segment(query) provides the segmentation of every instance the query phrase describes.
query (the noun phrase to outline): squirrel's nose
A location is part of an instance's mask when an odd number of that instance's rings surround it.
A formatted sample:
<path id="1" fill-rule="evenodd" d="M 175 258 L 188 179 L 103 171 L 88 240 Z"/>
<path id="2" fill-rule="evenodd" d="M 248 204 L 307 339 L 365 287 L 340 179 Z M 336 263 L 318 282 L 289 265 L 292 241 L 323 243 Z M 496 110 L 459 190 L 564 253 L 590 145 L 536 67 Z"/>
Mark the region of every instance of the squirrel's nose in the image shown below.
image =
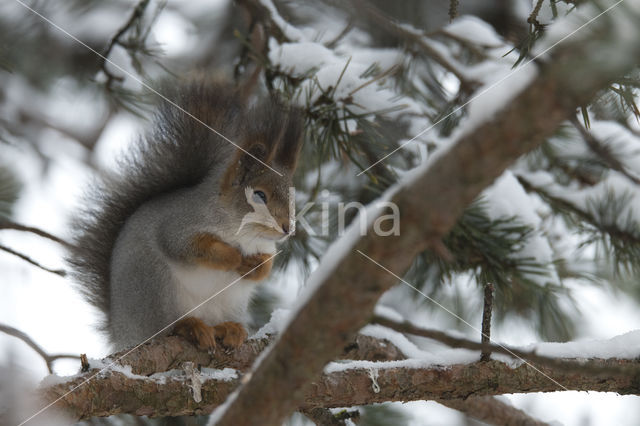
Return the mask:
<path id="1" fill-rule="evenodd" d="M 289 224 L 285 222 L 285 223 L 282 224 L 281 227 L 284 233 L 287 234 L 289 233 Z"/>

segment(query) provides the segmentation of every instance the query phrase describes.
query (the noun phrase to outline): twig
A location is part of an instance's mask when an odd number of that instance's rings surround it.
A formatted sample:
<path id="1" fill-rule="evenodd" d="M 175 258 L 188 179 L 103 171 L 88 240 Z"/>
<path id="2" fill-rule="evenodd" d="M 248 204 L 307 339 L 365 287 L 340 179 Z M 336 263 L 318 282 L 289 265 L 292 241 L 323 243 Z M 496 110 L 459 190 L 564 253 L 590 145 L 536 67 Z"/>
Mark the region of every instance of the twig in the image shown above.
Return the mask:
<path id="1" fill-rule="evenodd" d="M 357 8 L 357 12 L 368 17 L 383 29 L 407 41 L 418 45 L 429 57 L 455 76 L 460 82 L 461 89 L 466 92 L 471 92 L 476 85 L 477 87 L 477 82 L 467 79 L 464 74 L 459 68 L 457 64 L 452 63 L 449 59 L 445 57 L 426 39 L 426 35 L 419 30 L 408 27 L 406 24 L 401 25 L 390 18 L 375 6 L 366 0 L 355 0 L 354 2 Z"/>
<path id="2" fill-rule="evenodd" d="M 481 354 L 480 361 L 486 361 L 490 360 L 491 351 L 490 346 L 491 322 L 494 286 L 490 283 L 487 283 L 484 287 L 484 303 L 482 321 L 481 343 L 483 348 Z"/>
<path id="3" fill-rule="evenodd" d="M 4 251 L 22 259 L 27 262 L 39 268 L 48 272 L 56 274 L 64 278 L 67 274 L 67 272 L 63 270 L 56 270 L 48 268 L 40 264 L 29 257 L 3 245 L 0 245 L 0 250 Z"/>
<path id="4" fill-rule="evenodd" d="M 338 43 L 341 40 L 352 30 L 354 26 L 354 21 L 352 17 L 347 23 L 341 32 L 337 35 L 331 40 L 325 43 L 325 46 L 330 49 L 333 49 Z"/>
<path id="5" fill-rule="evenodd" d="M 259 0 L 237 0 L 237 3 L 245 8 L 254 21 L 262 23 L 267 34 L 274 37 L 279 43 L 290 41 L 283 31 L 274 20 L 269 9 Z"/>
<path id="6" fill-rule="evenodd" d="M 613 154 L 610 148 L 603 144 L 597 139 L 581 124 L 575 116 L 572 116 L 569 120 L 576 129 L 581 135 L 585 142 L 594 154 L 595 154 L 600 158 L 611 168 L 621 173 L 622 174 L 635 184 L 640 185 L 640 179 L 629 173 L 627 169 Z"/>
<path id="7" fill-rule="evenodd" d="M 457 17 L 458 13 L 459 0 L 449 0 L 449 6 L 448 13 L 449 21 L 451 22 Z"/>
<path id="8" fill-rule="evenodd" d="M 534 26 L 536 30 L 541 30 L 544 26 L 539 22 L 537 18 L 544 0 L 538 0 L 534 8 L 529 16 L 527 20 L 528 23 Z"/>
<path id="9" fill-rule="evenodd" d="M 94 128 L 87 132 L 81 132 L 69 127 L 54 123 L 40 115 L 26 109 L 20 109 L 18 113 L 21 121 L 32 122 L 41 127 L 47 127 L 75 141 L 89 150 L 92 150 L 115 112 L 113 107 L 109 105 L 108 111 L 100 120 Z"/>
<path id="10" fill-rule="evenodd" d="M 16 223 L 4 218 L 0 218 L 0 229 L 8 229 L 20 231 L 29 232 L 50 240 L 60 244 L 66 247 L 72 247 L 72 245 L 66 241 L 62 239 L 44 231 L 37 228 L 23 225 Z"/>
<path id="11" fill-rule="evenodd" d="M 80 357 L 76 355 L 66 354 L 60 354 L 50 355 L 40 346 L 36 343 L 25 333 L 13 327 L 4 324 L 0 324 L 0 332 L 20 339 L 30 347 L 44 359 L 49 373 L 53 373 L 52 365 L 54 361 L 64 358 L 76 359 L 80 359 Z"/>
<path id="12" fill-rule="evenodd" d="M 124 77 L 113 74 L 108 70 L 107 61 L 112 50 L 116 44 L 124 47 L 120 39 L 131 27 L 135 22 L 141 18 L 150 0 L 141 0 L 136 6 L 127 21 L 112 38 L 102 54 L 101 68 L 107 77 L 106 87 L 110 90 L 113 81 L 123 81 Z"/>
<path id="13" fill-rule="evenodd" d="M 592 226 L 601 232 L 620 239 L 635 245 L 640 245 L 640 235 L 637 235 L 620 228 L 616 223 L 607 224 L 601 223 L 592 214 L 581 209 L 579 207 L 563 198 L 555 196 L 542 188 L 536 186 L 527 180 L 525 176 L 519 175 L 515 176 L 526 191 L 533 191 L 546 201 L 576 215 L 586 222 L 590 223 Z"/>
<path id="14" fill-rule="evenodd" d="M 395 73 L 400 69 L 399 65 L 395 64 L 388 69 L 382 72 L 376 76 L 350 91 L 346 97 L 351 97 L 357 92 L 362 89 Z"/>

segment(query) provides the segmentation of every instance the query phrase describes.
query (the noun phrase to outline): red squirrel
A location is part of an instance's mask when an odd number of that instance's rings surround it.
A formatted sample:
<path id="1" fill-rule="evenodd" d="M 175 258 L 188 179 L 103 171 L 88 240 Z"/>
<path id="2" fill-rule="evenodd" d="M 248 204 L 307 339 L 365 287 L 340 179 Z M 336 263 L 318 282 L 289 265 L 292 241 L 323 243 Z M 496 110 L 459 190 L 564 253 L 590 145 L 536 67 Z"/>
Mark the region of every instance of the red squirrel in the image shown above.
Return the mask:
<path id="1" fill-rule="evenodd" d="M 84 297 L 104 313 L 103 329 L 116 349 L 138 344 L 162 330 L 215 293 L 221 292 L 167 330 L 185 337 L 203 349 L 216 348 L 216 342 L 233 347 L 240 345 L 247 336 L 244 326 L 248 304 L 257 284 L 270 274 L 277 242 L 288 237 L 292 229 L 290 190 L 302 142 L 303 121 L 301 111 L 275 99 L 262 100 L 251 106 L 229 85 L 197 77 L 161 91 L 181 108 L 165 101 L 160 105 L 150 130 L 136 142 L 123 158 L 120 172 L 109 175 L 91 188 L 86 209 L 75 218 L 75 247 L 68 258 Z M 207 128 L 213 128 L 229 140 Z"/>

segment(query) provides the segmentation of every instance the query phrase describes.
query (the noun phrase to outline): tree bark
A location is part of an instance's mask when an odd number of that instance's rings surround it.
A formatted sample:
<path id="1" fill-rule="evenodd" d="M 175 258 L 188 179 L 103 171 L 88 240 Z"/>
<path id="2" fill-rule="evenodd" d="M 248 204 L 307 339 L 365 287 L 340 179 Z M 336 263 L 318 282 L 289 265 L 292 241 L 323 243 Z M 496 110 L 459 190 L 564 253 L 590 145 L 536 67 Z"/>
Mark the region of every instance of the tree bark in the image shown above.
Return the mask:
<path id="1" fill-rule="evenodd" d="M 357 368 L 323 374 L 307 388 L 296 410 L 308 411 L 318 408 L 331 408 L 362 405 L 391 401 L 433 400 L 485 419 L 506 417 L 510 407 L 516 412 L 520 411 L 500 402 L 497 410 L 494 401 L 472 398 L 512 393 L 551 392 L 561 389 L 526 363 L 514 368 L 504 362 L 492 361 L 448 366 L 426 365 L 417 369 L 381 361 L 371 368 Z M 208 414 L 225 401 L 229 394 L 237 388 L 243 380 L 239 370 L 237 377 L 226 381 L 207 377 L 209 373 L 205 372 L 199 375 L 201 401 L 197 401 L 193 392 L 193 378 L 183 372 L 174 372 L 170 375 L 157 374 L 150 377 L 113 370 L 100 371 L 95 369 L 66 381 L 40 389 L 40 394 L 45 401 L 52 402 L 60 398 L 55 406 L 76 420 L 126 413 L 153 417 Z M 611 392 L 640 395 L 640 362 L 624 360 L 590 360 L 596 370 L 617 367 L 618 374 L 592 374 L 586 369 L 580 372 L 557 367 L 536 367 L 570 390 Z M 190 345 L 181 342 L 185 348 Z"/>

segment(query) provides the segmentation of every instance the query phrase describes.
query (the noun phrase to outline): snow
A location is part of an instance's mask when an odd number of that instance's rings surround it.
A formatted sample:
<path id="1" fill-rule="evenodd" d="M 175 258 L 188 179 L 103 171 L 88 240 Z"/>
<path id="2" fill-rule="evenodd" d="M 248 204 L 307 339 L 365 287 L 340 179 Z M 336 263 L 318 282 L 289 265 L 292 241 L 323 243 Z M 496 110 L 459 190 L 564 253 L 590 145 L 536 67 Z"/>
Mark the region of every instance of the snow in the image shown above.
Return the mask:
<path id="1" fill-rule="evenodd" d="M 398 347 L 408 358 L 403 360 L 378 362 L 362 360 L 353 360 L 334 362 L 329 363 L 323 371 L 327 374 L 354 369 L 369 369 L 376 370 L 392 368 L 406 368 L 415 369 L 441 367 L 478 362 L 479 358 L 479 350 L 454 349 L 439 344 L 426 346 L 424 350 L 419 349 L 401 334 L 381 326 L 373 326 L 369 325 L 362 330 L 362 334 L 389 340 Z M 560 343 L 547 342 L 531 344 L 517 349 L 527 352 L 533 352 L 538 355 L 556 358 L 570 358 L 585 359 L 596 358 L 635 359 L 640 356 L 640 330 L 635 330 L 613 338 L 602 340 L 589 340 Z M 506 363 L 514 369 L 522 364 L 523 360 L 502 354 L 494 354 L 492 357 Z"/>
<path id="2" fill-rule="evenodd" d="M 569 13 L 566 17 L 556 20 L 546 28 L 545 35 L 535 46 L 531 53 L 538 55 L 544 54 L 550 48 L 566 40 L 574 43 L 589 37 L 593 37 L 596 31 L 603 30 L 603 27 L 613 29 L 615 41 L 615 48 L 599 47 L 600 62 L 609 66 L 629 61 L 630 57 L 628 49 L 637 41 L 638 33 L 635 12 L 631 12 L 630 8 L 635 11 L 640 10 L 640 0 L 624 0 L 609 3 L 601 7 L 591 3 L 587 3 Z M 604 43 L 610 44 L 611 40 L 601 36 L 597 38 Z"/>
<path id="3" fill-rule="evenodd" d="M 394 345 L 408 358 L 422 358 L 425 352 L 421 350 L 404 335 L 396 331 L 380 325 L 374 324 L 365 326 L 360 332 L 361 334 L 379 339 L 384 339 L 389 341 Z"/>
<path id="4" fill-rule="evenodd" d="M 285 329 L 289 321 L 291 314 L 291 310 L 287 309 L 278 308 L 273 311 L 270 318 L 269 322 L 263 326 L 253 335 L 248 338 L 254 340 L 266 338 L 270 335 L 274 335 L 279 334 Z"/>
<path id="5" fill-rule="evenodd" d="M 550 357 L 567 358 L 603 358 L 634 359 L 640 357 L 640 330 L 634 330 L 609 339 L 599 340 L 590 340 L 561 343 L 547 342 L 533 344 L 523 349 L 525 350 L 534 350 L 537 354 Z"/>
<path id="6" fill-rule="evenodd" d="M 48 387 L 57 385 L 69 381 L 69 377 L 67 376 L 60 376 L 54 373 L 55 374 L 50 374 L 44 377 L 41 381 L 39 385 L 41 387 Z"/>
<path id="7" fill-rule="evenodd" d="M 596 120 L 591 123 L 590 131 L 601 144 L 609 148 L 613 156 L 624 165 L 628 172 L 640 179 L 640 138 L 619 124 L 613 121 L 602 121 Z"/>
<path id="8" fill-rule="evenodd" d="M 541 219 L 536 212 L 536 199 L 528 195 L 514 176 L 512 172 L 506 170 L 492 185 L 483 192 L 483 196 L 486 203 L 486 210 L 490 218 L 494 220 L 516 217 L 519 223 L 530 227 L 533 231 L 523 242 L 522 248 L 511 255 L 515 258 L 532 258 L 546 270 L 546 275 L 526 273 L 527 278 L 537 282 L 542 286 L 549 281 L 558 284 L 560 281 L 556 271 L 552 264 L 554 257 L 552 248 L 547 239 L 540 231 Z"/>
<path id="9" fill-rule="evenodd" d="M 303 32 L 291 25 L 285 20 L 281 17 L 272 0 L 259 0 L 267 9 L 271 13 L 271 18 L 274 22 L 281 30 L 287 38 L 291 40 L 298 41 L 304 40 L 306 38 Z"/>
<path id="10" fill-rule="evenodd" d="M 447 359 L 439 357 L 432 358 L 416 359 L 410 359 L 394 361 L 385 361 L 379 362 L 359 360 L 357 361 L 335 362 L 330 362 L 324 369 L 325 374 L 337 373 L 355 369 L 377 370 L 398 368 L 419 369 L 437 367 L 444 367 L 465 361 L 458 356 L 454 363 L 454 358 Z M 472 362 L 472 357 L 467 357 L 465 362 Z M 474 357 L 477 359 L 477 355 L 471 355 Z"/>
<path id="11" fill-rule="evenodd" d="M 229 381 L 233 381 L 239 377 L 237 370 L 231 368 L 217 369 L 205 368 L 201 368 L 201 372 L 203 380 Z"/>
<path id="12" fill-rule="evenodd" d="M 496 47 L 504 45 L 504 41 L 502 39 L 495 31 L 491 25 L 474 16 L 467 15 L 463 15 L 456 18 L 454 21 L 444 28 L 444 31 L 465 40 L 478 45 Z"/>
<path id="13" fill-rule="evenodd" d="M 599 217 L 598 207 L 609 202 L 608 196 L 613 195 L 617 198 L 624 197 L 627 203 L 616 212 L 615 224 L 622 229 L 628 229 L 629 225 L 636 226 L 640 221 L 640 193 L 637 189 L 637 186 L 626 177 L 616 171 L 610 170 L 605 178 L 593 186 L 581 188 L 574 186 L 563 186 L 553 182 L 549 182 L 550 178 L 541 172 L 533 173 L 522 173 L 523 177 L 542 190 L 557 198 L 561 199 L 574 206 L 578 209 Z M 607 217 L 603 219 L 613 219 Z"/>
<path id="14" fill-rule="evenodd" d="M 496 61 L 486 61 L 467 68 L 465 74 L 469 79 L 482 82 L 482 86 L 471 99 L 468 106 L 468 116 L 455 131 L 453 135 L 463 135 L 495 117 L 497 113 L 505 109 L 511 101 L 517 97 L 535 78 L 538 74 L 537 67 L 532 63 L 526 63 L 512 70 L 513 58 L 508 56 Z"/>
<path id="15" fill-rule="evenodd" d="M 383 316 L 384 317 L 397 322 L 401 322 L 404 321 L 404 317 L 399 312 L 392 308 L 381 304 L 377 304 L 374 310 L 375 315 Z"/>
<path id="16" fill-rule="evenodd" d="M 318 43 L 305 41 L 278 45 L 274 40 L 270 40 L 269 59 L 282 70 L 295 77 L 307 77 L 300 87 L 296 101 L 301 104 L 313 103 L 320 97 L 323 91 L 333 90 L 332 98 L 341 106 L 346 106 L 356 114 L 371 113 L 396 107 L 400 104 L 406 105 L 402 113 L 412 112 L 421 113 L 422 109 L 411 99 L 396 100 L 398 94 L 385 85 L 385 79 L 371 83 L 374 77 L 360 77 L 376 62 L 383 72 L 399 62 L 402 57 L 394 49 L 368 49 L 351 51 L 351 56 L 342 56 Z M 350 127 L 349 132 L 356 129 Z M 309 78 L 312 73 L 313 78 Z"/>
<path id="17" fill-rule="evenodd" d="M 174 56 L 186 53 L 192 46 L 198 42 L 195 32 L 195 27 L 192 22 L 186 20 L 179 14 L 166 9 L 164 12 L 159 15 L 157 20 L 151 31 L 151 34 L 162 49 L 163 53 L 170 56 Z"/>

